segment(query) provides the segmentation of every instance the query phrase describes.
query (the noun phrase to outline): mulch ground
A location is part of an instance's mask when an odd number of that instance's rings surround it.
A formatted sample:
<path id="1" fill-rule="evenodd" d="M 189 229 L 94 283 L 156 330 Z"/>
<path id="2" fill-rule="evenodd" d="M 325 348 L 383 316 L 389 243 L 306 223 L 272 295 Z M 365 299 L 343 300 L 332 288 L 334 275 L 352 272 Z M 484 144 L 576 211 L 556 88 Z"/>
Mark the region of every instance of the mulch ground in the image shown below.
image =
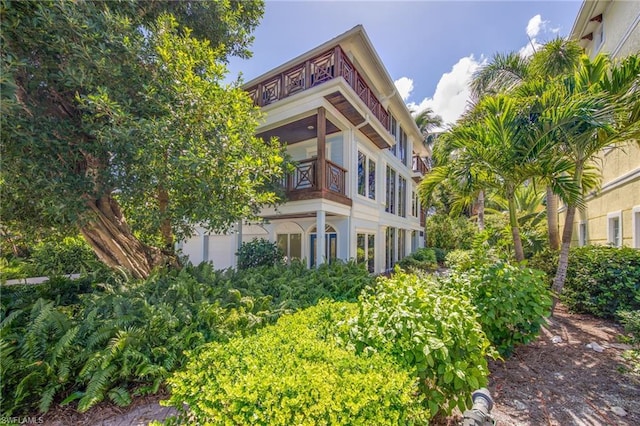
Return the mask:
<path id="1" fill-rule="evenodd" d="M 495 401 L 495 406 L 491 414 L 499 426 L 541 426 L 545 425 L 562 426 L 598 426 L 602 425 L 633 426 L 640 425 L 640 379 L 627 373 L 629 367 L 621 355 L 626 347 L 617 341 L 622 329 L 613 322 L 594 318 L 590 316 L 569 313 L 564 306 L 558 305 L 553 318 L 549 319 L 539 338 L 530 344 L 517 348 L 512 356 L 506 360 L 490 362 L 490 376 L 489 389 Z M 118 426 L 145 425 L 153 419 L 161 420 L 172 414 L 171 410 L 157 403 L 168 396 L 163 394 L 136 399 L 130 407 L 120 408 L 104 403 L 82 414 L 69 407 L 55 409 L 43 417 L 44 424 L 59 426 L 72 425 L 87 425 Z M 586 346 L 594 341 L 605 350 L 599 353 Z M 460 416 L 449 418 L 449 425 L 459 424 Z M 627 415 L 621 416 L 615 413 L 620 407 Z"/>

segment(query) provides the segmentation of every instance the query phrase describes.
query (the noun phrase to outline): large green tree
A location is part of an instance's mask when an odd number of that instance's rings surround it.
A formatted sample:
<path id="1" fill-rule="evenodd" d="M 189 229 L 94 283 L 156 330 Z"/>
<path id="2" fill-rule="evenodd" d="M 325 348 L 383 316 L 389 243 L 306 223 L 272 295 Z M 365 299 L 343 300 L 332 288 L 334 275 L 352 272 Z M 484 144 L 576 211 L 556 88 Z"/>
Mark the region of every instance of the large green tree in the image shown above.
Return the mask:
<path id="1" fill-rule="evenodd" d="M 224 231 L 240 218 L 253 216 L 264 204 L 278 201 L 272 184 L 283 172 L 282 148 L 275 142 L 264 142 L 253 136 L 260 114 L 238 83 L 223 84 L 229 55 L 249 56 L 250 34 L 263 14 L 263 1 L 191 1 L 177 2 L 124 0 L 117 2 L 63 1 L 1 2 L 2 34 L 2 157 L 1 162 L 2 218 L 26 226 L 53 227 L 76 226 L 103 261 L 110 266 L 123 268 L 136 277 L 146 277 L 154 267 L 176 262 L 172 252 L 175 240 L 190 234 L 197 223 L 213 231 Z M 160 236 L 162 244 L 148 245 L 140 236 Z"/>

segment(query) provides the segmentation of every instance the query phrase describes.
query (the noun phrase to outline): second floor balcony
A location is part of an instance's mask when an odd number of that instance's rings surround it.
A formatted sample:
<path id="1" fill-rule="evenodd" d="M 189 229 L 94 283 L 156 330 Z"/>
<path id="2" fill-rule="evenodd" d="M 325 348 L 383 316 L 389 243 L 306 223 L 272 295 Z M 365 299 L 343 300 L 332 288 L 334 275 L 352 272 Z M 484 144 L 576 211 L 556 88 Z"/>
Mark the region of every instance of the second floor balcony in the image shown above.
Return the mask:
<path id="1" fill-rule="evenodd" d="M 335 79 L 342 77 L 362 101 L 373 117 L 377 119 L 384 128 L 390 133 L 391 120 L 388 112 L 366 82 L 362 74 L 358 71 L 340 46 L 338 45 L 310 59 L 294 65 L 289 69 L 274 76 L 269 77 L 246 89 L 255 104 L 262 107 Z M 342 98 L 328 99 L 353 122 L 361 117 L 355 117 L 355 113 L 345 106 L 341 107 Z"/>
<path id="2" fill-rule="evenodd" d="M 342 167 L 326 159 L 324 170 L 319 169 L 319 161 L 315 158 L 300 161 L 296 163 L 294 171 L 287 175 L 283 183 L 287 196 L 288 201 L 293 201 L 320 198 L 328 199 L 349 205 L 352 204 L 346 193 L 346 175 L 347 171 Z"/>

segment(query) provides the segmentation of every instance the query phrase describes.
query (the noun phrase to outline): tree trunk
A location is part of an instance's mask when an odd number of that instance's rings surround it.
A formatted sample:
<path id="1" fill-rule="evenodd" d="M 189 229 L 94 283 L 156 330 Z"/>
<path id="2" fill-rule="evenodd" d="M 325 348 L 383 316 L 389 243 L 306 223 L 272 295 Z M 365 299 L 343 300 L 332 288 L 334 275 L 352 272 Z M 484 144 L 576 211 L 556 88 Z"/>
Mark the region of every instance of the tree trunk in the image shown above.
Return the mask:
<path id="1" fill-rule="evenodd" d="M 106 195 L 96 200 L 91 200 L 87 202 L 90 212 L 80 226 L 81 233 L 103 263 L 112 268 L 122 268 L 130 273 L 135 278 L 147 278 L 154 268 L 162 265 L 175 263 L 174 259 L 164 254 L 157 248 L 145 245 L 133 235 L 121 212 L 119 205 L 110 195 Z"/>
<path id="2" fill-rule="evenodd" d="M 551 185 L 546 187 L 547 214 L 548 236 L 550 250 L 558 251 L 560 247 L 560 239 L 558 225 L 558 198 L 552 191 Z"/>
<path id="3" fill-rule="evenodd" d="M 509 209 L 509 217 L 513 240 L 514 244 L 515 258 L 517 262 L 522 262 L 524 259 L 524 255 L 521 238 L 520 239 L 519 228 L 516 212 L 517 210 L 514 197 L 511 194 L 508 199 Z"/>
<path id="4" fill-rule="evenodd" d="M 558 261 L 558 266 L 556 274 L 553 281 L 552 290 L 554 293 L 553 297 L 552 314 L 558 301 L 558 297 L 562 292 L 566 278 L 568 266 L 569 253 L 573 230 L 573 223 L 577 207 L 568 205 L 562 237 L 562 243 Z"/>
<path id="5" fill-rule="evenodd" d="M 480 190 L 478 194 L 478 200 L 477 198 L 478 208 L 478 227 L 479 231 L 483 231 L 485 228 L 485 195 L 484 190 Z"/>
<path id="6" fill-rule="evenodd" d="M 573 224 L 576 212 L 576 202 L 569 202 L 567 205 L 567 211 L 562 236 L 562 242 L 558 262 L 558 268 L 552 285 L 553 299 L 551 314 L 552 316 L 559 297 L 562 292 L 566 279 L 568 264 L 570 247 L 573 231 Z M 580 188 L 582 185 L 582 175 L 584 167 L 584 162 L 577 162 L 574 174 L 575 181 Z"/>

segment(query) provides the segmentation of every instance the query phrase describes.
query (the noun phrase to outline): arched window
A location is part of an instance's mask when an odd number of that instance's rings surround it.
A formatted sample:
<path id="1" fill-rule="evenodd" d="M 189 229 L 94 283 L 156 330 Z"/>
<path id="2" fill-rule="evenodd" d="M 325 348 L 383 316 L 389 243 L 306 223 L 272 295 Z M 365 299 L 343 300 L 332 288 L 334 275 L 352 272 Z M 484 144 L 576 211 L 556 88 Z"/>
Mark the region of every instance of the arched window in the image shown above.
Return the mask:
<path id="1" fill-rule="evenodd" d="M 325 238 L 326 244 L 324 257 L 326 262 L 330 263 L 337 258 L 337 231 L 330 225 L 326 223 L 325 230 Z M 317 243 L 317 227 L 315 226 L 310 229 L 310 267 L 314 267 L 316 263 Z"/>

